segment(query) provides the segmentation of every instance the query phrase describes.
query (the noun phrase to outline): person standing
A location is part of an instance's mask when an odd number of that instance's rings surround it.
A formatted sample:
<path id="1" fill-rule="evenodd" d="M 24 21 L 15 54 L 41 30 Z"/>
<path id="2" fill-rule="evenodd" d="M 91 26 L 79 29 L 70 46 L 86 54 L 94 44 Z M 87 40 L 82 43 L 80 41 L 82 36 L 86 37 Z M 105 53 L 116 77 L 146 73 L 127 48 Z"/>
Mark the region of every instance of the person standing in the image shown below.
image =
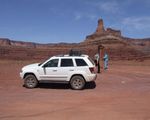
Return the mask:
<path id="1" fill-rule="evenodd" d="M 100 57 L 98 53 L 95 55 L 95 64 L 97 67 L 97 73 L 100 73 Z"/>
<path id="2" fill-rule="evenodd" d="M 109 58 L 107 53 L 105 53 L 103 58 L 104 62 L 104 68 L 105 70 L 108 69 L 108 62 Z"/>

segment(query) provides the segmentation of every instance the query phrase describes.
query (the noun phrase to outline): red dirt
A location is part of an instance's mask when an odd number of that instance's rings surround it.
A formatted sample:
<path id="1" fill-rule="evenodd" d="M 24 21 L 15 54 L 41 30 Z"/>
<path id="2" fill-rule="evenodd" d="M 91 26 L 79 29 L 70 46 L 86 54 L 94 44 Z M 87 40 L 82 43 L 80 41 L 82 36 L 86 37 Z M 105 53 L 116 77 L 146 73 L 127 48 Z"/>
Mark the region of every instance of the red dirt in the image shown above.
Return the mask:
<path id="1" fill-rule="evenodd" d="M 31 61 L 27 62 L 17 61 L 0 61 L 0 69 L 1 67 L 0 76 L 0 120 L 27 120 L 25 119 L 34 120 L 150 120 L 150 61 L 140 62 L 126 62 L 128 61 L 122 62 L 117 61 L 115 62 L 111 62 L 110 67 L 108 71 L 103 71 L 100 75 L 99 73 L 96 82 L 96 87 L 89 85 L 84 90 L 80 91 L 76 91 L 69 89 L 68 85 L 58 84 L 41 84 L 38 88 L 32 89 L 27 89 L 22 86 L 23 82 L 20 78 L 19 74 L 21 67 L 27 64 L 32 63 Z"/>

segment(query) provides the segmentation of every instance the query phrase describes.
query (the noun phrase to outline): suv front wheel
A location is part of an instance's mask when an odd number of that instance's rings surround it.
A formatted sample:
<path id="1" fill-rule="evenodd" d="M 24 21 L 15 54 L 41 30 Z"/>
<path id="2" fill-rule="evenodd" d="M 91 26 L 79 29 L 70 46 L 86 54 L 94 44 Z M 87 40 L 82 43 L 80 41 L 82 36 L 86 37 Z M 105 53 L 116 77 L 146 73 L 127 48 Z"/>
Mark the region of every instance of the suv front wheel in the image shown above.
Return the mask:
<path id="1" fill-rule="evenodd" d="M 73 76 L 71 79 L 70 84 L 72 89 L 79 90 L 83 89 L 85 85 L 85 81 L 83 77 L 81 76 L 80 76 L 76 75 L 78 76 Z"/>
<path id="2" fill-rule="evenodd" d="M 30 74 L 26 76 L 24 80 L 24 84 L 26 88 L 35 88 L 38 84 L 38 82 L 35 76 Z"/>

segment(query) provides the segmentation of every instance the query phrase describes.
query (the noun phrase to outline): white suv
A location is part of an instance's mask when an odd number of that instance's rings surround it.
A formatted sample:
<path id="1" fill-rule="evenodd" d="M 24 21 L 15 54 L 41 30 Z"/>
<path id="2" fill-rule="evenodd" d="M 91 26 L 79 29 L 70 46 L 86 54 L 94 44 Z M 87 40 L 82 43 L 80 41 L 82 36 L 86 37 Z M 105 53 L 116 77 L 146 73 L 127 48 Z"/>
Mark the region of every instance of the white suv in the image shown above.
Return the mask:
<path id="1" fill-rule="evenodd" d="M 93 61 L 92 60 L 89 56 L 85 55 L 75 56 L 64 55 L 60 56 L 54 56 L 50 58 L 44 62 L 39 64 L 39 63 L 28 65 L 22 68 L 22 70 L 20 73 L 21 78 L 25 81 L 24 82 L 25 87 L 29 88 L 33 88 L 37 86 L 40 82 L 64 83 L 68 83 L 70 84 L 72 89 L 74 89 L 79 90 L 84 88 L 86 82 L 88 82 L 96 80 L 96 76 L 97 76 L 94 70 L 95 70 L 95 66 Z"/>

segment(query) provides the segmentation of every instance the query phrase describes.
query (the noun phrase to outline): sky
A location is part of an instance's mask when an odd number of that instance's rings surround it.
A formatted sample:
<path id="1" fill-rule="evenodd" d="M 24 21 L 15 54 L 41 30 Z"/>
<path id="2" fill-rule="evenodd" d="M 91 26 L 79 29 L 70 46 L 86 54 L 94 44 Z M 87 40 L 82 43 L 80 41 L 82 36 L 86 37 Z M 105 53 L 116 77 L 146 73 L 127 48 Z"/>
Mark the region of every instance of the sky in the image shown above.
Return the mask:
<path id="1" fill-rule="evenodd" d="M 150 37 L 150 0 L 0 0 L 0 38 L 8 38 L 13 40 L 42 43 L 58 43 L 62 42 L 71 43 L 77 43 L 81 42 L 85 40 L 86 36 L 91 34 L 95 32 L 97 25 L 97 21 L 101 18 L 103 19 L 105 28 L 111 27 L 111 28 L 122 31 L 122 35 L 127 37 L 134 38 L 145 38 Z"/>

